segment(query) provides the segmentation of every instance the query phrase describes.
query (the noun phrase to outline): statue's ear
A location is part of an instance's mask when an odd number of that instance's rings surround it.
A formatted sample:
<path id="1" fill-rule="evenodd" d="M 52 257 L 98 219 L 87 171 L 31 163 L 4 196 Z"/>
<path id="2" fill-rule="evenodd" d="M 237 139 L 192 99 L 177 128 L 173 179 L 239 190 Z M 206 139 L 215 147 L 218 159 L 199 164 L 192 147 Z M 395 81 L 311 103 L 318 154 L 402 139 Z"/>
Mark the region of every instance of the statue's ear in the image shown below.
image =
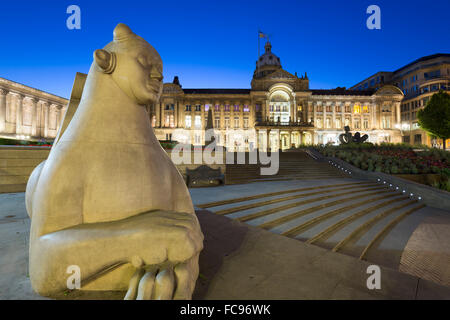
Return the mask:
<path id="1" fill-rule="evenodd" d="M 114 52 L 109 52 L 103 49 L 96 49 L 94 53 L 94 59 L 98 67 L 105 73 L 111 73 L 114 71 L 116 64 L 116 57 Z"/>

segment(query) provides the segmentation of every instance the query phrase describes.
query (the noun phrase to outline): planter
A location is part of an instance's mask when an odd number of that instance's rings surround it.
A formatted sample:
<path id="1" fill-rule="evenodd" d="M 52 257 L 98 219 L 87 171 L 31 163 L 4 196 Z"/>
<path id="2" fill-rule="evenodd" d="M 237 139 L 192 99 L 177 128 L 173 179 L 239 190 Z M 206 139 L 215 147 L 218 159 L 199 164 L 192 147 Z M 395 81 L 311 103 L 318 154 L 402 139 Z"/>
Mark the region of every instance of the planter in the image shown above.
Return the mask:
<path id="1" fill-rule="evenodd" d="M 392 175 L 401 178 L 418 183 L 431 186 L 435 183 L 439 182 L 441 177 L 440 174 L 394 174 Z"/>

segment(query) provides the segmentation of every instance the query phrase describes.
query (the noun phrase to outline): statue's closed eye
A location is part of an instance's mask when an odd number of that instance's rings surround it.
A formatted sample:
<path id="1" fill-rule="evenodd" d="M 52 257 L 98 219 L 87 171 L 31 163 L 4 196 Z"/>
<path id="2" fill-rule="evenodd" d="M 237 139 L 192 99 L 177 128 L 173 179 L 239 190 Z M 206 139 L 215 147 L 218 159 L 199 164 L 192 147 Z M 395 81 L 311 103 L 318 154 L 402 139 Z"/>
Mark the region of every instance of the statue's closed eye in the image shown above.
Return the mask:
<path id="1" fill-rule="evenodd" d="M 141 55 L 137 58 L 138 62 L 143 66 L 141 67 L 148 68 L 151 64 L 148 60 L 146 56 L 142 55 Z"/>

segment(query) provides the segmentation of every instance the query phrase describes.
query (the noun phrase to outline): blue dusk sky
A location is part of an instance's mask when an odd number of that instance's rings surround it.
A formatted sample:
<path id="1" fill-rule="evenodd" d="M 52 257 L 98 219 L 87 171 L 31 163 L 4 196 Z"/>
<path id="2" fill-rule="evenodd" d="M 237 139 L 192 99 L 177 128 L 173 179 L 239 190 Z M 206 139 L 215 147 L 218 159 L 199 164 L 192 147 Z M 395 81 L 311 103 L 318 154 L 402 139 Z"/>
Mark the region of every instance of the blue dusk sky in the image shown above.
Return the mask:
<path id="1" fill-rule="evenodd" d="M 450 53 L 450 0 L 419 1 L 389 0 L 335 0 L 325 1 L 287 0 L 268 1 L 262 0 L 218 1 L 214 0 L 162 1 L 113 0 L 105 1 L 57 0 L 30 1 L 24 0 L 3 2 L 0 8 L 0 29 L 2 33 L 0 49 L 0 76 L 33 87 L 64 97 L 69 97 L 76 71 L 87 73 L 92 62 L 92 54 L 95 49 L 103 47 L 112 40 L 112 31 L 119 21 L 128 24 L 134 32 L 147 40 L 161 55 L 164 66 L 164 82 L 171 82 L 174 76 L 178 75 L 183 88 L 249 88 L 258 52 L 258 28 L 270 35 L 273 52 L 280 57 L 283 68 L 289 72 L 308 73 L 311 89 L 326 89 L 341 86 L 349 87 L 378 71 L 392 71 L 420 57 L 436 53 Z M 374 4 L 381 8 L 381 30 L 370 30 L 366 27 L 367 7 Z M 81 8 L 81 30 L 70 30 L 66 27 L 67 7 L 73 4 Z M 261 41 L 261 54 L 265 44 Z"/>

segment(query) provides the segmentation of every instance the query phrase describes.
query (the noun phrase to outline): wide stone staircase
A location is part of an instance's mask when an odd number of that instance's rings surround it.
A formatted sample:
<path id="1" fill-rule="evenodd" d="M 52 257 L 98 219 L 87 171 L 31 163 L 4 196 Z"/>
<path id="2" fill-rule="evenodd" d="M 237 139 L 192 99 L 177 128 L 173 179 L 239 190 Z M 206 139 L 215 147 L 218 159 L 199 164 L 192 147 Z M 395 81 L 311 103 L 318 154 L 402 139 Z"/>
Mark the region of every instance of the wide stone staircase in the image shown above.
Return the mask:
<path id="1" fill-rule="evenodd" d="M 226 165 L 226 184 L 237 184 L 262 181 L 276 181 L 304 179 L 325 179 L 345 177 L 349 176 L 345 173 L 332 166 L 324 165 L 314 159 L 306 152 L 283 152 L 279 153 L 279 171 L 274 175 L 261 175 L 261 167 L 269 167 L 269 165 L 261 165 L 259 158 L 257 164 L 249 164 L 248 152 L 245 156 L 245 164 L 239 164 L 235 163 Z"/>
<path id="2" fill-rule="evenodd" d="M 257 193 L 256 185 L 253 194 L 219 201 L 196 204 L 196 206 L 230 218 L 280 234 L 362 259 L 376 262 L 397 269 L 404 245 L 417 224 L 417 215 L 424 217 L 426 206 L 422 203 L 389 186 L 374 182 L 352 179 L 350 175 L 324 162 L 317 161 L 311 155 L 305 153 L 283 153 L 279 173 L 270 179 L 265 177 L 252 177 L 253 172 L 246 168 L 241 171 L 233 165 L 230 175 L 234 183 L 275 180 L 309 179 L 309 183 L 298 184 L 302 187 L 280 190 L 275 187 L 273 192 Z M 324 184 L 322 179 L 329 179 L 329 183 Z"/>
<path id="3" fill-rule="evenodd" d="M 0 193 L 20 192 L 24 192 L 25 190 L 28 179 L 33 170 L 38 164 L 47 159 L 50 149 L 45 147 L 26 147 L 4 146 L 0 148 Z"/>

